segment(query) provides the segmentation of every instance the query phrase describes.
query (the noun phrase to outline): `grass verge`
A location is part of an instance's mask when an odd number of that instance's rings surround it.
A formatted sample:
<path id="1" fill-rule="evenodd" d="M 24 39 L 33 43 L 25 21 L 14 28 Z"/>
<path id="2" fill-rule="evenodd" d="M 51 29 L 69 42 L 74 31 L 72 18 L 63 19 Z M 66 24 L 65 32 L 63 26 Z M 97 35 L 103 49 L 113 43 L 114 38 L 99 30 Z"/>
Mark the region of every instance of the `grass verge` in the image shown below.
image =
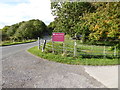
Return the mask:
<path id="1" fill-rule="evenodd" d="M 38 41 L 36 40 L 25 40 L 25 41 L 13 42 L 9 41 L 5 41 L 1 42 L 0 46 L 6 46 L 19 44 L 28 43 Z"/>
<path id="2" fill-rule="evenodd" d="M 80 56 L 78 57 L 64 56 L 61 54 L 55 54 L 47 52 L 40 52 L 42 51 L 37 49 L 39 48 L 36 46 L 31 48 L 27 51 L 35 55 L 48 60 L 57 62 L 62 63 L 76 65 L 91 65 L 96 66 L 101 65 L 99 66 L 104 65 L 116 65 L 120 64 L 120 60 L 117 58 L 110 59 L 106 58 L 83 58 Z"/>

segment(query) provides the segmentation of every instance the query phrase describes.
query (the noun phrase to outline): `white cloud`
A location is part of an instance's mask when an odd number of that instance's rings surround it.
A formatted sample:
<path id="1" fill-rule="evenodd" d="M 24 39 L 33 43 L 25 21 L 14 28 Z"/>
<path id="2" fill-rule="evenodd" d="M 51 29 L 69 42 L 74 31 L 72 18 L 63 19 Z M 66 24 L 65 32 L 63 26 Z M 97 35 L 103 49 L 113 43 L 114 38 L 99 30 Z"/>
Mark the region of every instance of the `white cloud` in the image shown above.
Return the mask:
<path id="1" fill-rule="evenodd" d="M 10 4 L 2 4 L 1 2 L 0 7 L 0 14 L 1 12 L 0 17 L 0 28 L 1 28 L 6 25 L 9 25 L 14 24 L 19 22 L 28 20 L 33 19 L 39 19 L 45 22 L 46 24 L 54 20 L 54 18 L 51 14 L 50 5 L 50 0 L 29 0 L 29 3 L 20 3 L 15 5 L 13 4 L 14 5 Z"/>

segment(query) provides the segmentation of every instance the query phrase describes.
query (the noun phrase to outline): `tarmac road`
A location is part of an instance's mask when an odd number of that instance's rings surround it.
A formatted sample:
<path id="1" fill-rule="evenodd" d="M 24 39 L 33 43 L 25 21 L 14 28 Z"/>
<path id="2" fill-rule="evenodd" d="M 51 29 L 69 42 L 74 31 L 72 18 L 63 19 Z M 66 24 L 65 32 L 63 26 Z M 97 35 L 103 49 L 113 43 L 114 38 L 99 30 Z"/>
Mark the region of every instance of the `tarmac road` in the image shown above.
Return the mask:
<path id="1" fill-rule="evenodd" d="M 5 88 L 106 88 L 103 84 L 99 82 L 88 74 L 87 72 L 86 74 L 84 67 L 80 65 L 70 65 L 57 63 L 42 59 L 32 55 L 26 51 L 29 48 L 37 45 L 36 41 L 32 43 L 22 44 L 9 46 L 1 47 L 0 48 L 2 48 L 2 87 Z"/>

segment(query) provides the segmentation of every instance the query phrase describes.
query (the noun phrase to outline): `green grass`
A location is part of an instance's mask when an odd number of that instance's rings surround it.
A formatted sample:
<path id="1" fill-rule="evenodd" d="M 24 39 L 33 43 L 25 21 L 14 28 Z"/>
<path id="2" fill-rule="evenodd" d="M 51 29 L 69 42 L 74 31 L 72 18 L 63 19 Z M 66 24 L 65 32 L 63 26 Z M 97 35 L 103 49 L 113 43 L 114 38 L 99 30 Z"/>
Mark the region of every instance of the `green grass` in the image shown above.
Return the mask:
<path id="1" fill-rule="evenodd" d="M 77 56 L 83 55 L 83 57 L 91 58 L 95 58 L 93 57 L 98 58 L 103 58 L 104 57 L 113 58 L 117 56 L 118 57 L 120 57 L 118 54 L 118 49 L 116 52 L 116 56 L 114 56 L 114 50 L 110 50 L 111 46 L 105 46 L 105 54 L 104 51 L 104 46 L 89 45 L 77 43 L 77 48 L 76 46 L 77 50 Z M 65 50 L 67 55 L 72 57 L 73 56 L 74 48 L 74 40 L 69 39 L 68 35 L 65 39 L 65 43 L 64 41 L 65 46 Z M 60 54 L 64 52 L 62 51 L 63 49 L 63 43 L 61 42 L 55 42 L 54 45 L 55 52 L 56 54 Z M 49 53 L 52 49 L 52 42 L 48 42 L 50 43 L 47 43 L 46 48 L 48 51 Z"/>
<path id="2" fill-rule="evenodd" d="M 37 46 L 30 49 L 28 51 L 33 54 L 42 58 L 61 63 L 77 65 L 116 65 L 120 64 L 120 60 L 117 58 L 120 58 L 120 56 L 118 57 L 119 56 L 114 56 L 114 51 L 112 51 L 110 50 L 110 46 L 106 46 L 105 48 L 106 50 L 105 55 L 103 54 L 104 48 L 104 46 L 87 45 L 83 44 L 77 43 L 77 53 L 75 57 L 74 54 L 74 40 L 70 39 L 70 38 L 67 34 L 65 37 L 64 47 L 65 46 L 64 50 L 65 50 L 63 53 L 63 43 L 61 42 L 54 42 L 54 51 L 56 52 L 52 53 L 52 42 L 48 42 L 46 45 L 45 51 L 43 52 L 40 51 L 42 50 L 38 50 Z"/>
<path id="3" fill-rule="evenodd" d="M 39 51 L 37 46 L 30 48 L 28 51 L 33 54 L 42 58 L 47 59 L 51 61 L 55 61 L 56 62 L 68 64 L 77 65 L 116 65 L 120 64 L 120 60 L 119 60 L 116 58 L 112 59 L 102 58 L 82 58 L 81 56 L 77 57 L 65 56 L 61 54 L 55 54 L 46 52 L 48 51 L 43 52 L 42 53 L 40 49 Z"/>
<path id="4" fill-rule="evenodd" d="M 0 44 L 0 46 L 6 46 L 19 44 L 28 43 L 33 42 L 38 40 L 25 40 L 23 41 L 18 41 L 20 42 L 16 41 L 15 42 L 9 41 L 2 41 Z"/>

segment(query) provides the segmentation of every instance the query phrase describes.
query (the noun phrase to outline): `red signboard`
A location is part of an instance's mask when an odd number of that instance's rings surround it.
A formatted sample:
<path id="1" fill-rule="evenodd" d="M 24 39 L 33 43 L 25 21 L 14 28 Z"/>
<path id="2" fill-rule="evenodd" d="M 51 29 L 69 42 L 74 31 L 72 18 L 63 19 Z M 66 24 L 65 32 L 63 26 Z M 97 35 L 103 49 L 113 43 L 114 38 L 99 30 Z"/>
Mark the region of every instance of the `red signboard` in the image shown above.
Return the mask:
<path id="1" fill-rule="evenodd" d="M 52 41 L 55 42 L 64 42 L 64 33 L 53 33 L 52 36 Z"/>

